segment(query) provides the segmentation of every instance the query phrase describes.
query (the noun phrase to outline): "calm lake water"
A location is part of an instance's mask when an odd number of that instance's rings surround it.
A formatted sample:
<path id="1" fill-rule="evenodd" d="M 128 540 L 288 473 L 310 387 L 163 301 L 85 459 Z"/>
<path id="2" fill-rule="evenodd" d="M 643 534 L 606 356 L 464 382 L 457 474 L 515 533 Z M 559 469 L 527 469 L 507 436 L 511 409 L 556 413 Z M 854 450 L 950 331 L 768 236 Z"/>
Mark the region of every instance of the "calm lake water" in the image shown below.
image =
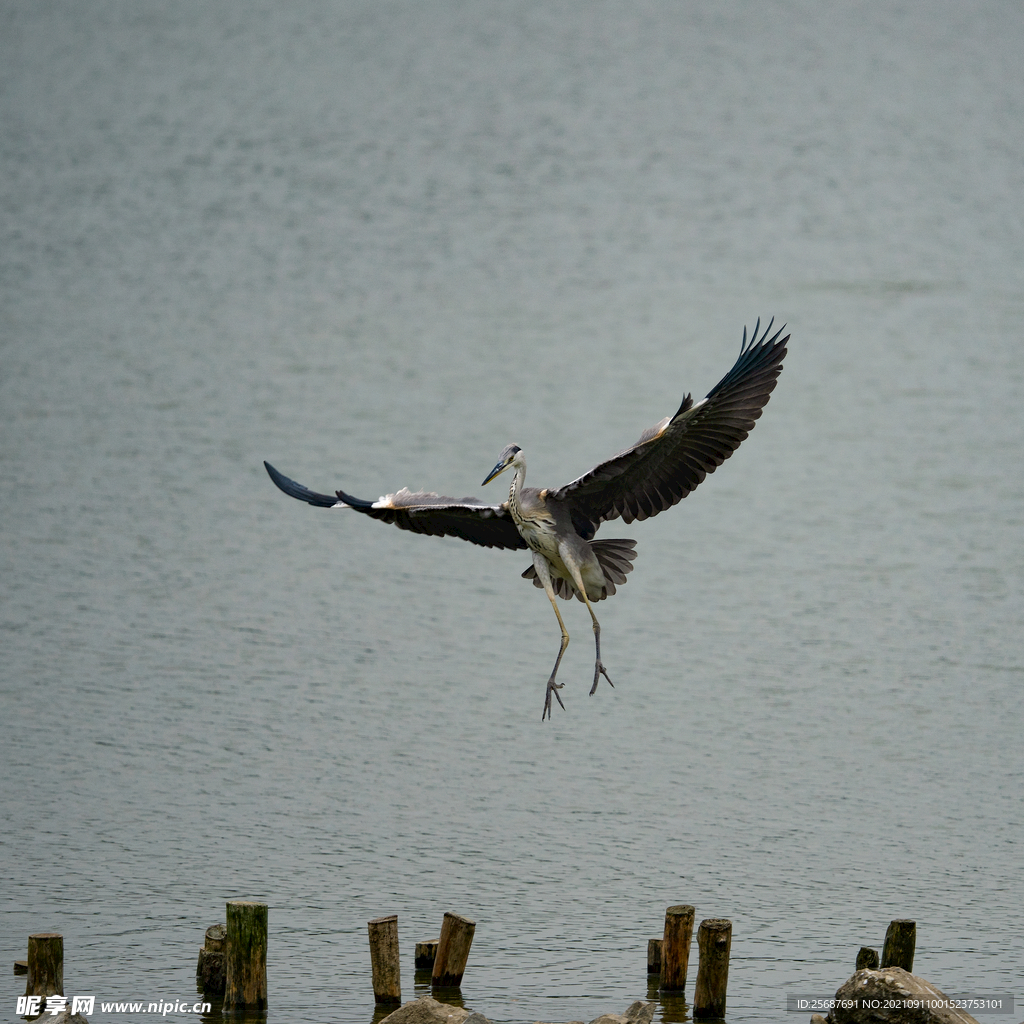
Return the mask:
<path id="1" fill-rule="evenodd" d="M 1022 654 L 1024 599 L 1024 202 L 1024 10 L 1018 2 L 767 3 L 199 2 L 5 0 L 0 6 L 0 578 L 3 870 L 0 935 L 8 972 L 33 931 L 65 934 L 65 992 L 112 1000 L 193 999 L 196 949 L 231 897 L 270 904 L 270 1022 L 372 1020 L 367 919 L 399 914 L 404 996 L 414 996 L 413 942 L 436 935 L 445 909 L 478 921 L 462 998 L 496 1022 L 587 1020 L 647 996 L 646 946 L 674 902 L 733 922 L 728 1019 L 787 1020 L 786 993 L 831 995 L 896 916 L 918 920 L 916 971 L 951 993 L 1011 993 L 1024 1006 Z M 584 607 L 564 606 L 573 640 L 560 671 L 567 710 L 539 721 L 559 629 L 542 594 L 519 577 L 528 557 L 402 533 L 350 513 L 311 509 L 274 489 L 262 459 L 315 489 L 375 497 L 403 486 L 502 498 L 507 483 L 478 484 L 509 440 L 526 450 L 531 485 L 561 484 L 628 444 L 690 392 L 703 396 L 733 364 L 744 326 L 774 315 L 793 333 L 785 370 L 763 418 L 735 457 L 681 505 L 652 521 L 602 531 L 639 540 L 636 572 L 601 612 L 604 660 L 616 685 L 587 697 L 594 661 Z M 7 1015 L 24 980 L 0 973 Z"/>

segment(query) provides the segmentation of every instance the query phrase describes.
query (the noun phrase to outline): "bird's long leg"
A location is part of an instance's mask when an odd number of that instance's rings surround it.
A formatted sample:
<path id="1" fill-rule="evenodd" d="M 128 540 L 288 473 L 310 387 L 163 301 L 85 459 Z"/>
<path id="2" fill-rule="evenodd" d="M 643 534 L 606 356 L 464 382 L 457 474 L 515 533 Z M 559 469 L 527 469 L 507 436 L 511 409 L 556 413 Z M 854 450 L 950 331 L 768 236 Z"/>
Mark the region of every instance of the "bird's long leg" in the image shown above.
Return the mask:
<path id="1" fill-rule="evenodd" d="M 563 562 L 572 574 L 575 586 L 582 597 L 591 616 L 595 640 L 596 656 L 594 679 L 590 695 L 595 694 L 599 681 L 602 674 L 610 685 L 615 688 L 601 660 L 600 651 L 600 626 L 587 594 L 580 569 L 575 560 L 565 551 L 561 551 Z"/>
<path id="2" fill-rule="evenodd" d="M 561 641 L 559 653 L 547 684 L 544 708 L 542 714 L 542 721 L 551 716 L 551 698 L 553 693 L 563 710 L 565 706 L 557 691 L 564 685 L 555 683 L 556 675 L 561 661 L 569 642 L 570 638 L 558 609 L 547 558 L 538 552 L 534 552 L 533 559 L 536 572 L 544 587 L 545 591 L 554 611 L 561 630 Z"/>

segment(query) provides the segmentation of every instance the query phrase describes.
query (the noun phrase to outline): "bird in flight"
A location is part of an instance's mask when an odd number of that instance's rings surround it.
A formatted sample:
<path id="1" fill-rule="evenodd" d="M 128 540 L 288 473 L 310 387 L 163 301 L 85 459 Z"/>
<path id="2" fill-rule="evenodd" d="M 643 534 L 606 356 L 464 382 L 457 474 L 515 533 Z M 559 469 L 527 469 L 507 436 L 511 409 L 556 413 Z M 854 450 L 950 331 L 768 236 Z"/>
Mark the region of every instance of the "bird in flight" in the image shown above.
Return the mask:
<path id="1" fill-rule="evenodd" d="M 531 550 L 533 563 L 522 575 L 546 592 L 561 629 L 560 648 L 546 688 L 542 720 L 551 716 L 552 694 L 564 710 L 556 675 L 570 638 L 554 598 L 579 599 L 591 615 L 596 651 L 592 696 L 602 676 L 613 685 L 600 656 L 600 626 L 592 604 L 614 594 L 633 567 L 636 542 L 628 539 L 594 540 L 600 524 L 621 517 L 626 524 L 651 517 L 680 502 L 735 451 L 753 428 L 776 385 L 790 336 L 779 339 L 784 327 L 769 338 L 773 320 L 758 340 L 759 320 L 748 343 L 746 327 L 737 362 L 706 397 L 696 402 L 687 393 L 675 414 L 644 431 L 636 443 L 561 487 L 539 489 L 525 486 L 526 462 L 522 448 L 509 444 L 483 482 L 484 486 L 507 469 L 514 470 L 507 499 L 494 505 L 469 497 L 460 499 L 402 489 L 371 502 L 337 490 L 332 496 L 313 492 L 264 463 L 273 482 L 288 495 L 317 507 L 349 508 L 405 530 L 435 536 L 453 536 L 486 547 Z"/>

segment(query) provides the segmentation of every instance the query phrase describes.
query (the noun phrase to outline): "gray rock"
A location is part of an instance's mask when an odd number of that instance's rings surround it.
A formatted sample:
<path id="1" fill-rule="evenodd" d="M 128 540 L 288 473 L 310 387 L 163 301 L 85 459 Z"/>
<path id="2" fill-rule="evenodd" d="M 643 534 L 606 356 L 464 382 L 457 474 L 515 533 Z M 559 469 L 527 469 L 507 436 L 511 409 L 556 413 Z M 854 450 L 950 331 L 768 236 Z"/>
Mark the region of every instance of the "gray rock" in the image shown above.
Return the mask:
<path id="1" fill-rule="evenodd" d="M 605 1013 L 594 1020 L 589 1024 L 650 1024 L 656 1007 L 656 1003 L 635 1000 L 626 1010 L 623 1014 Z"/>
<path id="2" fill-rule="evenodd" d="M 452 1006 L 438 1001 L 428 994 L 415 1000 L 407 1002 L 382 1020 L 379 1024 L 491 1024 L 483 1015 L 464 1008 Z"/>
<path id="3" fill-rule="evenodd" d="M 652 1021 L 656 1006 L 655 1002 L 647 1002 L 640 1000 L 635 1000 L 627 1009 L 624 1015 L 631 1024 L 648 1024 Z"/>
<path id="4" fill-rule="evenodd" d="M 638 999 L 628 1007 L 624 1014 L 605 1013 L 593 1020 L 589 1024 L 649 1024 L 652 1020 L 656 1006 L 655 1002 L 645 1002 Z M 581 1021 L 573 1021 L 568 1024 L 585 1024 Z M 535 1024 L 544 1024 L 544 1022 L 535 1022 Z"/>
<path id="5" fill-rule="evenodd" d="M 826 1019 L 829 1024 L 978 1024 L 974 1017 L 950 1005 L 948 997 L 928 981 L 897 967 L 859 970 L 840 987 L 836 994 L 837 1001 L 849 1002 L 849 1006 L 834 1006 Z"/>

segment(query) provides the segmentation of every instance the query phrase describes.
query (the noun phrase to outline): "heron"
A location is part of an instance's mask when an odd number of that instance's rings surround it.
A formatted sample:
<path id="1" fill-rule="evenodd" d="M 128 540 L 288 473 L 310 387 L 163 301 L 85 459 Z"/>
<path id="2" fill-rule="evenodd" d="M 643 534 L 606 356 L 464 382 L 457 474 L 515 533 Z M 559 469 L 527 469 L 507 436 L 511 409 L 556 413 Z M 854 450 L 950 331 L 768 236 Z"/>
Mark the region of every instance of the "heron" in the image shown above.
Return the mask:
<path id="1" fill-rule="evenodd" d="M 560 648 L 546 686 L 542 720 L 551 716 L 553 696 L 565 710 L 556 676 L 570 638 L 555 598 L 580 600 L 590 613 L 596 652 L 592 696 L 602 677 L 614 686 L 601 658 L 601 629 L 593 605 L 615 594 L 634 566 L 636 542 L 630 539 L 594 540 L 601 523 L 620 518 L 627 524 L 652 517 L 680 502 L 733 453 L 752 430 L 777 383 L 790 334 L 780 340 L 784 326 L 769 338 L 774 317 L 759 338 L 760 318 L 749 339 L 745 326 L 739 355 L 733 367 L 705 397 L 695 402 L 687 392 L 677 411 L 643 432 L 636 443 L 559 488 L 526 488 L 526 457 L 518 444 L 506 445 L 481 487 L 509 469 L 513 470 L 507 499 L 494 505 L 469 496 L 460 499 L 404 488 L 370 502 L 337 489 L 332 496 L 311 491 L 263 462 L 272 480 L 285 494 L 314 506 L 349 509 L 418 534 L 456 537 L 484 547 L 532 551 L 532 563 L 521 575 L 547 594 L 561 630 Z"/>

